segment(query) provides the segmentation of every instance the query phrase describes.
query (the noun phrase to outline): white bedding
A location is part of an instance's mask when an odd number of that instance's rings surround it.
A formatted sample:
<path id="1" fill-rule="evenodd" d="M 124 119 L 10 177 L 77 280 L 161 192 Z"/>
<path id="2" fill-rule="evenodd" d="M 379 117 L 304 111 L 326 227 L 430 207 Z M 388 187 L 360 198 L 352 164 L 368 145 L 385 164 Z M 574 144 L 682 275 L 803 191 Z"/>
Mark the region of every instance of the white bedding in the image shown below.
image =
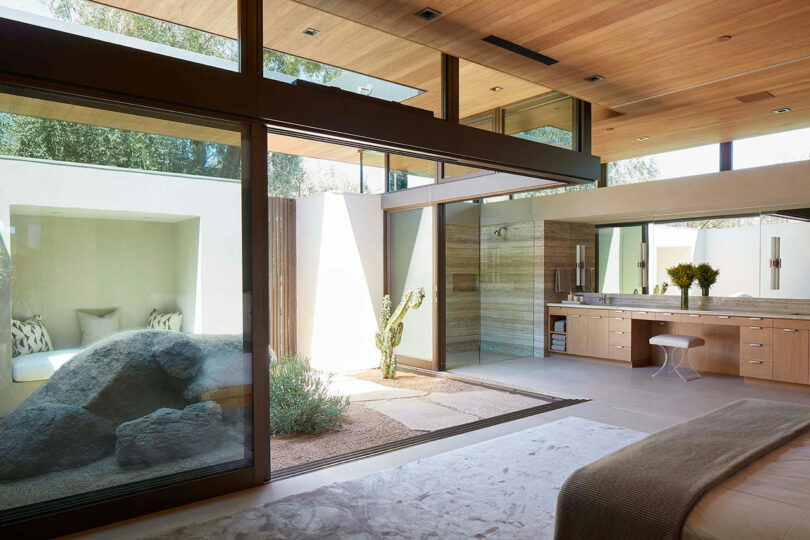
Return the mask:
<path id="1" fill-rule="evenodd" d="M 66 349 L 23 355 L 12 359 L 12 377 L 14 382 L 41 381 L 49 379 L 54 372 L 67 362 L 74 356 L 84 349 L 79 348 L 74 349 Z"/>

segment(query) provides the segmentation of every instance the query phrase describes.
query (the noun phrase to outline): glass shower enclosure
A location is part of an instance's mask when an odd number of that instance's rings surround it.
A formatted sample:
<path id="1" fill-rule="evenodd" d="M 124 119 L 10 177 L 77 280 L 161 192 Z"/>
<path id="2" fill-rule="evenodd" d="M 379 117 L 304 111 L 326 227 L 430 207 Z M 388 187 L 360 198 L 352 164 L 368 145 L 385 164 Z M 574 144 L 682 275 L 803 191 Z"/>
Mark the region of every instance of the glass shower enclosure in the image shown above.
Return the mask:
<path id="1" fill-rule="evenodd" d="M 451 370 L 460 367 L 534 356 L 535 226 L 530 216 L 509 215 L 510 204 L 489 205 L 487 199 L 444 204 L 443 210 L 445 293 L 445 368 Z"/>

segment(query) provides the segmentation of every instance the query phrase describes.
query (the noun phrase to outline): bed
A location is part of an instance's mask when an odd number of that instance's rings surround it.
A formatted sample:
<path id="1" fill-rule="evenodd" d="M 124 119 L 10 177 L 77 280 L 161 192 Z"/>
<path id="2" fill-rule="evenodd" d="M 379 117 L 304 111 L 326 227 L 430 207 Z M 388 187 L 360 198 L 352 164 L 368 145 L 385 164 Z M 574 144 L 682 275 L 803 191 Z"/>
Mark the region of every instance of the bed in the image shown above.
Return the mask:
<path id="1" fill-rule="evenodd" d="M 21 355 L 12 359 L 12 378 L 14 382 L 44 381 L 50 378 L 55 371 L 84 349 L 80 348 L 74 349 L 66 349 Z"/>

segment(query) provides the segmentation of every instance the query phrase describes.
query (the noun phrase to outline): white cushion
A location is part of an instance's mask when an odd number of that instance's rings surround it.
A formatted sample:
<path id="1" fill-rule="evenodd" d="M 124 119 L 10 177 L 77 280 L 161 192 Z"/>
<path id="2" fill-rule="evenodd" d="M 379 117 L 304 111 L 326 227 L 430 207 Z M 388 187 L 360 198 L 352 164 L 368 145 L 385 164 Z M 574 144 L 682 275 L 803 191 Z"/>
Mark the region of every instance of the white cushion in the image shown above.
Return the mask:
<path id="1" fill-rule="evenodd" d="M 687 348 L 702 347 L 705 343 L 704 339 L 694 336 L 670 334 L 663 334 L 650 338 L 649 343 L 652 345 L 657 345 L 666 347 Z"/>
<path id="2" fill-rule="evenodd" d="M 49 379 L 53 373 L 83 349 L 64 349 L 62 350 L 51 351 L 29 354 L 17 357 L 12 360 L 12 378 L 14 382 L 40 381 Z"/>
<path id="3" fill-rule="evenodd" d="M 119 314 L 117 310 L 102 317 L 99 317 L 85 312 L 77 311 L 77 314 L 82 335 L 82 339 L 81 343 L 82 347 L 86 347 L 114 334 L 119 331 Z"/>

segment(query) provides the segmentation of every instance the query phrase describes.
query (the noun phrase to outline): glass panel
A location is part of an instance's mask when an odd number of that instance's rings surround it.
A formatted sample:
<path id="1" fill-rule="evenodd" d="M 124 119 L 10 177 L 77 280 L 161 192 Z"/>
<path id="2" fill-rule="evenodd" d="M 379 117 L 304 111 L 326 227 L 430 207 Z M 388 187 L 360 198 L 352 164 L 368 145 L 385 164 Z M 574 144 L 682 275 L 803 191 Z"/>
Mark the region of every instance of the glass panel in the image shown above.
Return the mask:
<path id="1" fill-rule="evenodd" d="M 608 186 L 628 184 L 711 173 L 719 171 L 719 144 L 707 145 L 612 162 L 608 164 Z"/>
<path id="2" fill-rule="evenodd" d="M 380 152 L 363 150 L 361 151 L 362 159 L 362 175 L 363 193 L 378 194 L 384 193 L 386 185 L 385 170 L 385 154 Z"/>
<path id="3" fill-rule="evenodd" d="M 599 292 L 604 293 L 633 294 L 642 294 L 642 288 L 639 278 L 638 262 L 640 261 L 640 248 L 642 241 L 643 225 L 612 227 L 597 228 Z"/>
<path id="4" fill-rule="evenodd" d="M 504 124 L 505 134 L 538 142 L 573 149 L 573 99 L 566 95 L 553 91 L 505 108 L 504 113 Z"/>
<path id="5" fill-rule="evenodd" d="M 108 0 L 92 2 L 85 0 L 0 0 L 0 17 L 19 21 L 56 30 L 224 69 L 238 71 L 237 14 L 237 0 L 204 0 L 196 4 L 193 10 L 180 7 L 174 2 L 143 2 L 136 0 Z"/>
<path id="6" fill-rule="evenodd" d="M 550 188 L 545 188 L 533 191 L 514 194 L 515 199 L 530 197 L 552 195 L 597 188 L 596 182 L 589 182 L 582 184 L 574 184 Z"/>
<path id="7" fill-rule="evenodd" d="M 391 154 L 389 165 L 389 191 L 396 191 L 435 183 L 436 173 L 436 166 L 435 162 L 423 159 Z"/>
<path id="8" fill-rule="evenodd" d="M 807 217 L 810 213 L 805 210 L 801 212 L 788 211 L 771 215 L 763 215 L 761 219 L 761 250 L 759 267 L 761 296 L 771 298 L 810 299 L 810 281 L 807 277 L 807 270 L 810 266 L 810 224 Z M 772 253 L 772 238 L 779 238 L 779 250 L 778 257 L 781 261 L 781 267 L 778 272 L 778 288 L 775 288 L 776 283 L 772 283 L 770 261 L 776 255 Z"/>
<path id="9" fill-rule="evenodd" d="M 534 239 L 535 225 L 530 216 L 515 210 L 516 202 L 509 200 L 509 196 L 489 197 L 482 202 L 461 202 L 445 204 L 446 339 L 446 368 L 452 369 L 471 364 L 486 363 L 532 356 L 534 351 Z"/>
<path id="10" fill-rule="evenodd" d="M 390 213 L 390 268 L 391 276 L 390 291 L 393 310 L 401 302 L 404 294 L 424 287 L 425 296 L 420 309 L 409 311 L 404 322 L 404 331 L 401 342 L 395 351 L 399 357 L 433 361 L 433 302 L 433 247 L 435 231 L 433 224 L 435 207 L 429 207 L 412 210 Z"/>
<path id="11" fill-rule="evenodd" d="M 759 297 L 759 217 L 745 217 L 719 218 L 672 223 L 655 224 L 651 229 L 650 248 L 650 292 L 664 283 L 670 283 L 665 294 L 676 295 L 680 292 L 672 283 L 665 270 L 680 263 L 700 264 L 705 262 L 720 271 L 717 281 L 711 288 L 710 294 L 714 296 L 737 297 Z M 696 283 L 691 294 L 701 294 Z"/>
<path id="12" fill-rule="evenodd" d="M 805 160 L 810 159 L 810 128 L 794 130 L 733 141 L 733 169 L 739 169 Z"/>
<path id="13" fill-rule="evenodd" d="M 270 133 L 268 141 L 268 171 L 269 177 L 268 192 L 271 196 L 289 198 L 302 197 L 327 191 L 359 193 L 361 189 L 361 152 L 355 148 Z"/>
<path id="14" fill-rule="evenodd" d="M 145 485 L 161 485 L 247 466 L 251 461 L 251 404 L 250 355 L 243 351 L 244 284 L 242 270 L 243 231 L 240 132 L 16 96 L 0 95 L 0 178 L 0 316 L 5 321 L 0 334 L 0 512 L 77 494 L 119 497 Z"/>
<path id="15" fill-rule="evenodd" d="M 373 28 L 291 0 L 264 0 L 264 77 L 290 83 L 300 79 L 388 101 L 398 102 L 431 111 L 438 116 L 441 108 L 441 53 L 436 50 Z"/>

